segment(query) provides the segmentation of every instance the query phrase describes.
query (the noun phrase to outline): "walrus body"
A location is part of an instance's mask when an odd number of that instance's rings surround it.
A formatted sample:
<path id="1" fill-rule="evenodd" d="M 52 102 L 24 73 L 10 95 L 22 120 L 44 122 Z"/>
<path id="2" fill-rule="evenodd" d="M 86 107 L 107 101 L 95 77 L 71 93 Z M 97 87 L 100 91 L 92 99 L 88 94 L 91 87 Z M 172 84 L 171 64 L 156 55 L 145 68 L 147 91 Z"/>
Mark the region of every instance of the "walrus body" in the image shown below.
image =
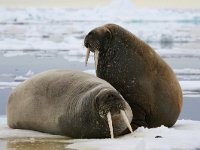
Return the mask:
<path id="1" fill-rule="evenodd" d="M 131 123 L 132 118 L 132 112 L 130 107 L 118 92 L 107 82 L 94 76 L 82 72 L 65 70 L 50 70 L 36 75 L 22 83 L 14 89 L 10 95 L 7 107 L 7 116 L 8 124 L 11 128 L 26 129 L 39 131 L 49 133 L 63 135 L 75 138 L 103 138 L 110 137 L 109 127 L 107 121 L 106 114 L 111 113 L 113 122 L 114 134 L 116 136 L 120 135 L 127 127 L 123 120 L 119 112 L 123 109 Z"/>
<path id="2" fill-rule="evenodd" d="M 168 65 L 152 48 L 144 42 L 128 31 L 121 27 L 117 25 L 113 24 L 106 24 L 106 25 L 93 29 L 86 37 L 84 42 L 88 50 L 86 61 L 86 63 L 89 55 L 89 51 L 95 52 L 95 56 L 96 72 L 97 76 L 107 81 L 117 89 L 127 101 L 131 107 L 133 113 L 132 128 L 136 129 L 139 126 L 153 127 L 157 127 L 163 125 L 170 127 L 174 125 L 181 111 L 182 107 L 182 91 L 175 75 L 171 68 Z"/>

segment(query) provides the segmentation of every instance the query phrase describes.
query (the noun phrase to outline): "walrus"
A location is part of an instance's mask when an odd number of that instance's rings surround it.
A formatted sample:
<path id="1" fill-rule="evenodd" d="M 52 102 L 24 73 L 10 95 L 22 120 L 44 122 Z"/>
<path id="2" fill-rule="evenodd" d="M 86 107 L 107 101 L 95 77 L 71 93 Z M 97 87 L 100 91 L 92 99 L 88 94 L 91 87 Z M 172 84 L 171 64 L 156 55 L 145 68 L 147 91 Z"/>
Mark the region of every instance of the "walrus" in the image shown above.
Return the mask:
<path id="1" fill-rule="evenodd" d="M 87 64 L 90 52 L 94 52 L 96 71 L 97 76 L 107 81 L 120 92 L 131 108 L 133 113 L 133 118 L 131 125 L 134 130 L 141 126 L 151 128 L 163 125 L 167 127 L 172 127 L 177 120 L 182 108 L 182 91 L 175 74 L 168 64 L 147 44 L 136 36 L 119 25 L 113 24 L 106 24 L 90 31 L 86 36 L 84 40 L 84 44 L 87 49 L 85 63 Z"/>
<path id="2" fill-rule="evenodd" d="M 92 75 L 82 72 L 70 70 L 54 69 L 56 70 L 49 70 L 35 75 L 29 79 L 17 86 L 10 94 L 7 106 L 7 120 L 9 127 L 17 129 L 25 129 L 66 136 L 74 138 L 107 138 L 121 135 L 127 127 L 132 131 L 130 124 L 132 117 L 132 112 L 130 107 L 128 104 L 115 88 L 105 81 Z"/>

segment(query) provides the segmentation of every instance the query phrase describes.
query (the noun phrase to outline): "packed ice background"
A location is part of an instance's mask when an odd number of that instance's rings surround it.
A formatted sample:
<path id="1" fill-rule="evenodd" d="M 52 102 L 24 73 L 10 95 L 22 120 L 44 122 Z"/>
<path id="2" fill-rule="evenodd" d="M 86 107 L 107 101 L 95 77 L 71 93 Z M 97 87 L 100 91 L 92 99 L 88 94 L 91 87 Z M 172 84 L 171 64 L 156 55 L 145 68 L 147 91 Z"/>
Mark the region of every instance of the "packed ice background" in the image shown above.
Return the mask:
<path id="1" fill-rule="evenodd" d="M 0 55 L 2 59 L 0 62 L 4 64 L 3 60 L 21 56 L 30 56 L 38 58 L 53 58 L 60 56 L 67 61 L 74 62 L 84 63 L 85 55 L 86 50 L 83 45 L 83 41 L 86 34 L 92 29 L 107 23 L 115 23 L 120 25 L 127 29 L 149 44 L 154 48 L 158 54 L 167 61 L 172 62 L 172 68 L 176 74 L 183 91 L 184 97 L 200 97 L 200 9 L 158 9 L 140 8 L 135 6 L 129 0 L 113 0 L 108 6 L 99 6 L 94 8 L 70 9 L 59 8 L 55 9 L 51 8 L 42 9 L 38 8 L 16 9 L 12 8 L 0 8 Z M 113 140 L 106 139 L 104 140 L 71 140 L 73 144 L 65 147 L 79 149 L 101 149 L 105 150 L 116 149 L 169 149 L 191 149 L 200 148 L 200 122 L 189 120 L 179 120 L 173 128 L 160 127 L 153 129 L 140 128 L 133 133 Z M 32 68 L 28 68 L 25 74 L 18 74 L 0 71 L 0 90 L 14 88 L 23 81 L 35 74 Z M 51 135 L 30 131 L 13 130 L 8 128 L 6 124 L 6 116 L 0 116 L 0 139 L 7 138 L 32 136 L 33 138 L 38 137 L 53 137 Z M 90 68 L 82 68 L 86 72 L 95 74 L 94 66 Z M 89 61 L 91 66 L 94 62 L 92 56 Z M 162 138 L 154 138 L 159 135 Z"/>

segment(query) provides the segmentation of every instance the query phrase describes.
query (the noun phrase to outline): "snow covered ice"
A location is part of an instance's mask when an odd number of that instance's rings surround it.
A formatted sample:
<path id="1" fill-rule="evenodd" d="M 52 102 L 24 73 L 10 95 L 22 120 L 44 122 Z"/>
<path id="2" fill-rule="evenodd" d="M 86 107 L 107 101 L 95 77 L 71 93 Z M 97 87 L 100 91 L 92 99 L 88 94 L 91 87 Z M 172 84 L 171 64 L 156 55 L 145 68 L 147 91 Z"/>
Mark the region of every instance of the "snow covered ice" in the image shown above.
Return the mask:
<path id="1" fill-rule="evenodd" d="M 79 141 L 73 140 L 74 144 L 67 146 L 67 147 L 81 150 L 88 149 L 109 150 L 114 150 L 112 149 L 119 150 L 123 149 L 130 150 L 136 149 L 139 150 L 153 150 L 158 149 L 163 150 L 168 150 L 177 149 L 186 150 L 198 148 L 200 147 L 200 122 L 196 121 L 186 120 L 179 120 L 173 128 L 169 128 L 162 126 L 158 128 L 148 129 L 142 128 L 144 127 L 139 128 L 131 134 L 126 135 L 113 140 L 103 139 L 105 140 L 85 140 L 81 141 L 80 139 Z"/>
<path id="2" fill-rule="evenodd" d="M 65 138 L 61 136 L 48 134 L 39 132 L 26 130 L 12 129 L 8 128 L 6 124 L 6 117 L 0 117 L 0 139 L 13 139 L 13 138 L 17 139 L 21 138 L 21 142 L 25 138 L 29 138 L 29 140 L 32 144 L 39 139 L 43 143 L 45 138 L 51 141 L 51 139 L 57 139 L 57 142 L 61 142 L 65 145 L 65 148 L 69 148 L 83 150 L 89 149 L 108 150 L 114 150 L 112 149 L 119 150 L 123 149 L 130 150 L 136 149 L 139 150 L 149 150 L 160 149 L 164 150 L 179 149 L 183 150 L 196 149 L 200 147 L 200 121 L 184 120 L 179 120 L 174 127 L 168 128 L 163 126 L 156 128 L 149 129 L 141 127 L 139 128 L 131 134 L 128 134 L 124 136 L 113 139 L 93 139 L 89 140 L 85 139 L 81 140 L 80 139 L 74 140 Z M 74 144 L 68 144 L 72 142 Z"/>

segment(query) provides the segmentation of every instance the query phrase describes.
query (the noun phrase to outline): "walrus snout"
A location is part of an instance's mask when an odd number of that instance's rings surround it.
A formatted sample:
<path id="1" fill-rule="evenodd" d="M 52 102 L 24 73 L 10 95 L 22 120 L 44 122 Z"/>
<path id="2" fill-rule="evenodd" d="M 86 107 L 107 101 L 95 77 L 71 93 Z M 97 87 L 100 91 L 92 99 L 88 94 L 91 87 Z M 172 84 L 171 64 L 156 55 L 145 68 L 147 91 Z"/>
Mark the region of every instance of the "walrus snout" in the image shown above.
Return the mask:
<path id="1" fill-rule="evenodd" d="M 100 117 L 106 120 L 107 120 L 110 132 L 111 138 L 114 138 L 114 135 L 120 135 L 127 127 L 132 133 L 133 131 L 130 123 L 132 120 L 133 116 L 132 111 L 130 107 L 126 101 L 124 100 L 122 96 L 120 96 L 118 92 L 107 90 L 103 89 L 105 90 L 100 91 L 98 95 L 97 95 L 95 99 L 96 103 L 96 106 L 99 113 Z"/>
<path id="2" fill-rule="evenodd" d="M 100 44 L 102 40 L 101 37 L 101 35 L 97 35 L 99 34 L 94 31 L 90 31 L 92 32 L 89 32 L 86 36 L 84 40 L 84 46 L 90 50 L 90 51 L 94 52 L 94 51 L 99 49 L 101 45 Z"/>
<path id="3" fill-rule="evenodd" d="M 89 32 L 86 36 L 84 40 L 84 44 L 87 49 L 85 61 L 86 66 L 89 58 L 90 53 L 91 52 L 89 51 L 94 52 L 95 58 L 94 57 L 96 67 L 98 63 L 98 59 L 99 51 L 102 51 L 108 49 L 109 43 L 111 41 L 112 37 L 111 31 L 108 28 L 104 27 L 100 27 L 96 28 Z"/>

